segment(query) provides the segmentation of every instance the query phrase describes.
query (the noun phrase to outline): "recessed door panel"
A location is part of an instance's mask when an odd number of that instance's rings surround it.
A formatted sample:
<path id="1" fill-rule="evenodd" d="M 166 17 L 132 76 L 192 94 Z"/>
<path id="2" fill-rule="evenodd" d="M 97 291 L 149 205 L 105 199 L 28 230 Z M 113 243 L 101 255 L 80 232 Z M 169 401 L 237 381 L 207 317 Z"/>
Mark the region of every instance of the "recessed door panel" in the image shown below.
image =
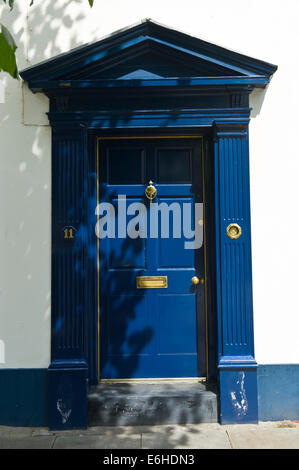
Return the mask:
<path id="1" fill-rule="evenodd" d="M 170 355 L 187 354 L 197 355 L 197 333 L 196 310 L 196 297 L 192 294 L 167 294 L 163 295 L 158 295 L 158 308 L 157 329 L 159 337 L 158 348 L 158 354 Z"/>
<path id="2" fill-rule="evenodd" d="M 146 238 L 137 236 L 133 231 L 138 233 L 138 225 L 136 228 L 134 221 L 134 214 L 127 214 L 125 222 L 122 213 L 127 213 L 130 205 L 134 209 L 138 209 L 139 205 L 143 203 L 143 199 L 130 197 L 118 199 L 114 197 L 106 199 L 111 203 L 110 210 L 113 216 L 110 220 L 110 229 L 113 236 L 101 240 L 103 245 L 107 245 L 103 249 L 103 253 L 108 254 L 108 270 L 146 269 Z M 128 230 L 130 235 L 134 235 L 128 237 Z M 108 222 L 107 220 L 106 227 Z"/>
<path id="3" fill-rule="evenodd" d="M 156 150 L 157 177 L 157 181 L 161 184 L 174 184 L 191 183 L 192 179 L 192 149 L 184 149 L 170 148 L 160 149 L 162 148 Z"/>
<path id="4" fill-rule="evenodd" d="M 161 208 L 158 221 L 159 227 L 158 237 L 156 243 L 158 251 L 158 269 L 169 268 L 169 269 L 182 268 L 194 268 L 194 251 L 186 247 L 189 242 L 195 239 L 191 232 L 194 231 L 194 199 L 186 197 L 169 198 L 165 197 L 160 197 L 157 201 Z"/>

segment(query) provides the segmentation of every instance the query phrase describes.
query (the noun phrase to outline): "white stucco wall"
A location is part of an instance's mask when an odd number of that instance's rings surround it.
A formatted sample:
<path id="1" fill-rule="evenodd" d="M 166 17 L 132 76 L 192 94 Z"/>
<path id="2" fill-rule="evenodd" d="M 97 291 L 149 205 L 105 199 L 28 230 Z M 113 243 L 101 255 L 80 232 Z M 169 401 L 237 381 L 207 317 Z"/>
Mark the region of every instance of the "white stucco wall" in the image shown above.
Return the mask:
<path id="1" fill-rule="evenodd" d="M 271 0 L 252 0 L 248 2 L 237 0 L 220 0 L 176 2 L 172 0 L 153 0 L 149 2 L 112 0 L 95 0 L 94 8 L 90 10 L 87 0 L 37 0 L 30 9 L 23 0 L 15 0 L 16 4 L 13 12 L 0 6 L 0 21 L 12 29 L 18 45 L 18 62 L 21 69 L 74 47 L 94 40 L 146 17 L 230 49 L 276 64 L 279 68 L 266 91 L 255 91 L 251 98 L 253 113 L 250 129 L 252 231 L 255 344 L 257 362 L 262 363 L 299 363 L 299 303 L 297 274 L 299 261 L 297 208 L 299 163 L 296 146 L 297 134 L 298 85 L 299 67 L 298 55 L 299 33 L 298 25 L 299 11 L 299 0 Z M 47 367 L 50 360 L 50 220 L 51 213 L 50 186 L 50 131 L 45 114 L 48 108 L 48 100 L 41 94 L 34 95 L 20 82 L 14 81 L 6 74 L 0 73 L 0 215 L 0 342 L 5 345 L 5 362 L 1 367 Z"/>

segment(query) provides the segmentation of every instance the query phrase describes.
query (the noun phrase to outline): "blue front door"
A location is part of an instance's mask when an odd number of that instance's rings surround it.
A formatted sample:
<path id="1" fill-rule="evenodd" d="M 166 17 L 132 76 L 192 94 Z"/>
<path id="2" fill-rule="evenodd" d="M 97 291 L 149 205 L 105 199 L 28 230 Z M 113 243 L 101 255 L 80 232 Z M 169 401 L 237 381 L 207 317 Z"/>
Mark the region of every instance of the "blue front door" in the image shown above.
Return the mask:
<path id="1" fill-rule="evenodd" d="M 98 230 L 100 254 L 100 379 L 196 377 L 205 375 L 205 338 L 204 285 L 193 277 L 204 278 L 204 250 L 201 230 L 203 226 L 202 140 L 197 138 L 99 140 L 99 187 Z M 147 186 L 157 191 L 152 201 L 145 194 Z M 194 247 L 192 242 L 197 237 Z"/>

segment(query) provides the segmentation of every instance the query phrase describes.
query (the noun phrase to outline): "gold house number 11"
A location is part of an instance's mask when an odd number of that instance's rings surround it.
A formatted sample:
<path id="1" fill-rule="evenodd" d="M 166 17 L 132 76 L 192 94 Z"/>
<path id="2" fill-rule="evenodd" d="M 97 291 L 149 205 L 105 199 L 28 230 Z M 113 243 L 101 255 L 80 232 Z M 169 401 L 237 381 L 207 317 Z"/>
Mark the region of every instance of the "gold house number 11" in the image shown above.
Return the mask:
<path id="1" fill-rule="evenodd" d="M 64 231 L 64 239 L 74 239 L 74 233 L 73 228 L 65 228 Z"/>

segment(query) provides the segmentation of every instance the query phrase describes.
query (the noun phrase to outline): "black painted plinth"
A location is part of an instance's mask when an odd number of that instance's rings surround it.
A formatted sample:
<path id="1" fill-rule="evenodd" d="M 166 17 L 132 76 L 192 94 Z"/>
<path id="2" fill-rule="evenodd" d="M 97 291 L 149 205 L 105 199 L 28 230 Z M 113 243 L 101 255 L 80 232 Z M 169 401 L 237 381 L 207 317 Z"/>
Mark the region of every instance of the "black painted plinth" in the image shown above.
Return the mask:
<path id="1" fill-rule="evenodd" d="M 52 362 L 48 370 L 49 386 L 49 428 L 52 430 L 83 429 L 87 427 L 87 377 L 88 369 L 84 364 L 75 366 L 72 364 L 57 364 Z"/>

